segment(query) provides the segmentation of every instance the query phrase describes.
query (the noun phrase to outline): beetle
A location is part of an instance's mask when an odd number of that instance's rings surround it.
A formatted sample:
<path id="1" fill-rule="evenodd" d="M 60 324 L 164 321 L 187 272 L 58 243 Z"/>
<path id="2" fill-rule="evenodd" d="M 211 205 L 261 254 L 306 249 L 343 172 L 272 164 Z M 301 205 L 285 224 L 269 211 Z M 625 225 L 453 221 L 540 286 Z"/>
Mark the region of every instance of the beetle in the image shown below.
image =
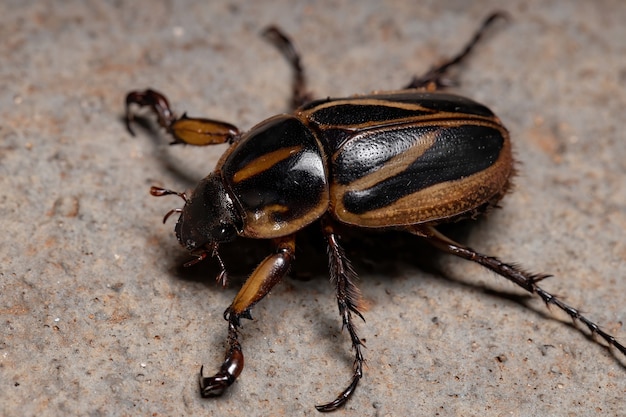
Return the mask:
<path id="1" fill-rule="evenodd" d="M 356 274 L 340 242 L 339 225 L 366 229 L 405 231 L 422 238 L 440 250 L 480 264 L 568 314 L 574 322 L 582 322 L 591 333 L 626 355 L 626 347 L 575 309 L 537 285 L 550 275 L 530 273 L 515 264 L 482 254 L 447 237 L 438 230 L 439 225 L 479 216 L 495 206 L 509 189 L 515 171 L 509 134 L 499 118 L 487 107 L 470 99 L 441 91 L 450 83 L 445 74 L 468 56 L 489 26 L 504 13 L 494 13 L 488 17 L 464 48 L 452 58 L 413 80 L 401 90 L 349 97 L 313 100 L 307 90 L 300 56 L 290 39 L 276 27 L 269 27 L 264 33 L 288 60 L 295 73 L 290 113 L 273 116 L 243 133 L 232 124 L 216 120 L 175 115 L 165 95 L 153 89 L 130 91 L 126 97 L 126 122 L 128 131 L 132 134 L 133 106 L 147 107 L 155 114 L 159 124 L 173 139 L 172 143 L 201 146 L 223 143 L 231 144 L 212 173 L 202 179 L 190 195 L 156 187 L 150 188 L 153 196 L 176 195 L 184 199 L 184 207 L 168 211 L 163 221 L 173 214 L 180 214 L 175 227 L 176 238 L 195 258 L 186 266 L 216 256 L 221 268 L 217 281 L 227 285 L 226 269 L 219 253 L 220 244 L 240 237 L 272 240 L 275 248 L 251 274 L 223 315 L 228 324 L 227 349 L 224 362 L 214 376 L 206 377 L 200 369 L 200 389 L 202 397 L 220 396 L 242 373 L 244 358 L 238 334 L 242 318 L 251 319 L 251 310 L 288 272 L 294 259 L 297 231 L 319 222 L 328 247 L 330 277 L 335 286 L 339 312 L 355 353 L 351 383 L 332 401 L 315 407 L 321 412 L 332 411 L 344 405 L 354 392 L 363 374 L 362 342 L 355 329 L 355 317 L 362 318 L 359 290 L 355 284 Z"/>

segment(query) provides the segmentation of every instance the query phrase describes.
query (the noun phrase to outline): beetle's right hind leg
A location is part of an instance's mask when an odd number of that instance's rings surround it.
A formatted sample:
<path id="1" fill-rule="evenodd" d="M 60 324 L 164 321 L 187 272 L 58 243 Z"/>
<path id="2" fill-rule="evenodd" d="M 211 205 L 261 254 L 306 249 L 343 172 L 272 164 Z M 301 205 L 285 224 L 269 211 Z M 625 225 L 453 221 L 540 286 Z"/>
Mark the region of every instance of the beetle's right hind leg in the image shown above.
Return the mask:
<path id="1" fill-rule="evenodd" d="M 358 309 L 361 297 L 360 292 L 355 284 L 356 274 L 338 241 L 338 237 L 334 230 L 331 222 L 327 218 L 322 221 L 323 232 L 327 240 L 328 246 L 329 265 L 331 280 L 336 286 L 336 295 L 340 314 L 342 318 L 343 326 L 349 333 L 355 354 L 355 359 L 353 365 L 353 377 L 347 388 L 332 402 L 321 405 L 316 405 L 316 409 L 321 412 L 333 411 L 343 406 L 354 392 L 363 374 L 363 365 L 365 361 L 361 351 L 362 343 L 356 332 L 352 313 L 365 320 Z"/>
<path id="2" fill-rule="evenodd" d="M 127 94 L 125 102 L 126 111 L 125 116 L 127 130 L 134 136 L 131 124 L 135 118 L 130 106 L 149 107 L 157 117 L 158 122 L 173 138 L 172 144 L 185 144 L 199 146 L 224 143 L 232 143 L 238 138 L 240 133 L 237 127 L 225 122 L 202 118 L 189 118 L 184 114 L 178 118 L 171 109 L 167 98 L 161 93 L 155 90 L 148 89 L 143 91 L 132 91 Z"/>
<path id="3" fill-rule="evenodd" d="M 430 90 L 434 90 L 451 86 L 453 83 L 446 75 L 449 69 L 459 64 L 466 59 L 480 41 L 484 34 L 495 21 L 501 18 L 508 19 L 508 15 L 503 12 L 494 12 L 486 18 L 470 40 L 459 53 L 444 62 L 438 66 L 432 68 L 420 77 L 413 77 L 412 81 L 403 89 L 417 89 L 424 88 Z"/>

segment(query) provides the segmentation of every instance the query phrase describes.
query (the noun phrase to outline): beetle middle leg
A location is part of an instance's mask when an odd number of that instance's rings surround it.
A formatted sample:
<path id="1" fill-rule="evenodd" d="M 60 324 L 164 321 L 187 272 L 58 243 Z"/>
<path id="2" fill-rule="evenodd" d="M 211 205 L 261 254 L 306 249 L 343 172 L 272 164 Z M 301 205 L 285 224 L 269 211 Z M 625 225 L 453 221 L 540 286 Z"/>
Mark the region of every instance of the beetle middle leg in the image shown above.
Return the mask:
<path id="1" fill-rule="evenodd" d="M 329 267 L 331 280 L 336 285 L 336 294 L 340 316 L 342 317 L 343 327 L 347 329 L 350 336 L 355 355 L 353 367 L 354 371 L 352 379 L 347 388 L 332 402 L 321 405 L 316 405 L 317 410 L 323 412 L 333 411 L 345 404 L 355 390 L 363 374 L 364 358 L 361 351 L 362 342 L 358 336 L 353 321 L 353 313 L 364 320 L 358 309 L 361 297 L 360 292 L 355 284 L 357 276 L 338 241 L 338 237 L 329 218 L 323 218 L 322 223 L 322 228 L 328 244 Z"/>
<path id="2" fill-rule="evenodd" d="M 532 294 L 537 294 L 547 306 L 554 305 L 564 312 L 575 322 L 580 322 L 584 324 L 592 335 L 598 335 L 611 346 L 618 350 L 626 356 L 626 347 L 617 341 L 615 337 L 605 332 L 596 324 L 581 314 L 579 310 L 568 305 L 552 294 L 538 286 L 538 282 L 551 276 L 544 274 L 533 274 L 525 271 L 513 264 L 504 263 L 497 258 L 484 255 L 477 252 L 452 240 L 436 230 L 433 226 L 421 225 L 416 225 L 408 228 L 409 232 L 426 239 L 432 245 L 446 252 L 477 263 L 506 278 Z"/>
<path id="3" fill-rule="evenodd" d="M 494 12 L 486 18 L 470 40 L 459 53 L 444 62 L 438 66 L 432 68 L 420 77 L 414 77 L 409 84 L 404 87 L 404 89 L 418 89 L 420 88 L 433 89 L 451 86 L 451 81 L 446 78 L 446 74 L 450 68 L 460 64 L 464 60 L 466 59 L 480 41 L 484 34 L 495 21 L 499 19 L 508 19 L 508 15 L 503 12 Z"/>
<path id="4" fill-rule="evenodd" d="M 228 386 L 232 385 L 243 369 L 244 363 L 244 358 L 238 338 L 238 330 L 241 318 L 251 319 L 250 309 L 258 302 L 269 293 L 272 288 L 288 273 L 295 253 L 295 235 L 290 235 L 275 240 L 276 248 L 275 252 L 264 259 L 246 281 L 224 314 L 229 326 L 228 337 L 228 347 L 224 361 L 217 373 L 210 377 L 205 377 L 201 367 L 200 376 L 200 388 L 202 397 L 220 396 Z"/>

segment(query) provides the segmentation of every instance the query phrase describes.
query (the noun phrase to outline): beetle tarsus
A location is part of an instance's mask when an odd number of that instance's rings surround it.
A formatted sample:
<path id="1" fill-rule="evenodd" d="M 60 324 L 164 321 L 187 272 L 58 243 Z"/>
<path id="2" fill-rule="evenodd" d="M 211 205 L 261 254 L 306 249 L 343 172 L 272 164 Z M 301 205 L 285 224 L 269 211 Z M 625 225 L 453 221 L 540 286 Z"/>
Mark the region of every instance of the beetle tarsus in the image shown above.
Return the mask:
<path id="1" fill-rule="evenodd" d="M 488 29 L 496 20 L 501 19 L 508 20 L 510 16 L 505 12 L 499 11 L 491 14 L 485 19 L 480 27 L 469 41 L 460 52 L 440 65 L 432 68 L 420 77 L 414 77 L 409 84 L 403 88 L 410 89 L 422 88 L 433 89 L 449 87 L 455 84 L 451 79 L 446 78 L 446 74 L 449 69 L 459 64 L 471 53 L 474 48 L 480 41 L 484 34 Z"/>
<path id="2" fill-rule="evenodd" d="M 315 407 L 318 411 L 323 412 L 329 412 L 334 411 L 344 406 L 355 390 L 362 376 L 362 363 L 355 363 L 355 373 L 349 385 L 336 399 L 329 403 L 321 405 L 316 405 Z"/>
<path id="3" fill-rule="evenodd" d="M 229 330 L 228 339 L 229 347 L 226 354 L 225 359 L 218 372 L 214 375 L 210 377 L 204 377 L 203 372 L 203 366 L 201 366 L 199 383 L 200 385 L 200 393 L 203 398 L 219 396 L 230 386 L 232 385 L 243 369 L 244 365 L 244 358 L 238 338 L 236 320 L 232 314 L 229 318 Z"/>

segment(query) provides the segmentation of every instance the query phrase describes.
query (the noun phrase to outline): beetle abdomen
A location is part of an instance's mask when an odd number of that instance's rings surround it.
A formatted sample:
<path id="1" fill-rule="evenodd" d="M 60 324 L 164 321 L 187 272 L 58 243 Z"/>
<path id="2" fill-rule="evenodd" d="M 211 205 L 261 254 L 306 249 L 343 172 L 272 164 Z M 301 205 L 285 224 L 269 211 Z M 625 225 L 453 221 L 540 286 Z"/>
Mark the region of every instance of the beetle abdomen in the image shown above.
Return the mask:
<path id="1" fill-rule="evenodd" d="M 437 221 L 472 212 L 487 203 L 491 203 L 504 193 L 512 172 L 512 159 L 508 133 L 491 111 L 484 106 L 468 99 L 447 94 L 399 92 L 380 95 L 318 102 L 317 106 L 305 106 L 310 121 L 316 124 L 323 142 L 331 154 L 331 211 L 339 221 L 364 227 L 390 227 Z"/>
<path id="2" fill-rule="evenodd" d="M 327 172 L 324 162 L 324 155 L 320 145 L 312 133 L 296 117 L 288 115 L 279 115 L 267 120 L 253 128 L 234 145 L 221 167 L 223 177 L 239 211 L 244 218 L 244 236 L 270 238 L 291 234 L 317 219 L 328 210 L 328 193 Z"/>

